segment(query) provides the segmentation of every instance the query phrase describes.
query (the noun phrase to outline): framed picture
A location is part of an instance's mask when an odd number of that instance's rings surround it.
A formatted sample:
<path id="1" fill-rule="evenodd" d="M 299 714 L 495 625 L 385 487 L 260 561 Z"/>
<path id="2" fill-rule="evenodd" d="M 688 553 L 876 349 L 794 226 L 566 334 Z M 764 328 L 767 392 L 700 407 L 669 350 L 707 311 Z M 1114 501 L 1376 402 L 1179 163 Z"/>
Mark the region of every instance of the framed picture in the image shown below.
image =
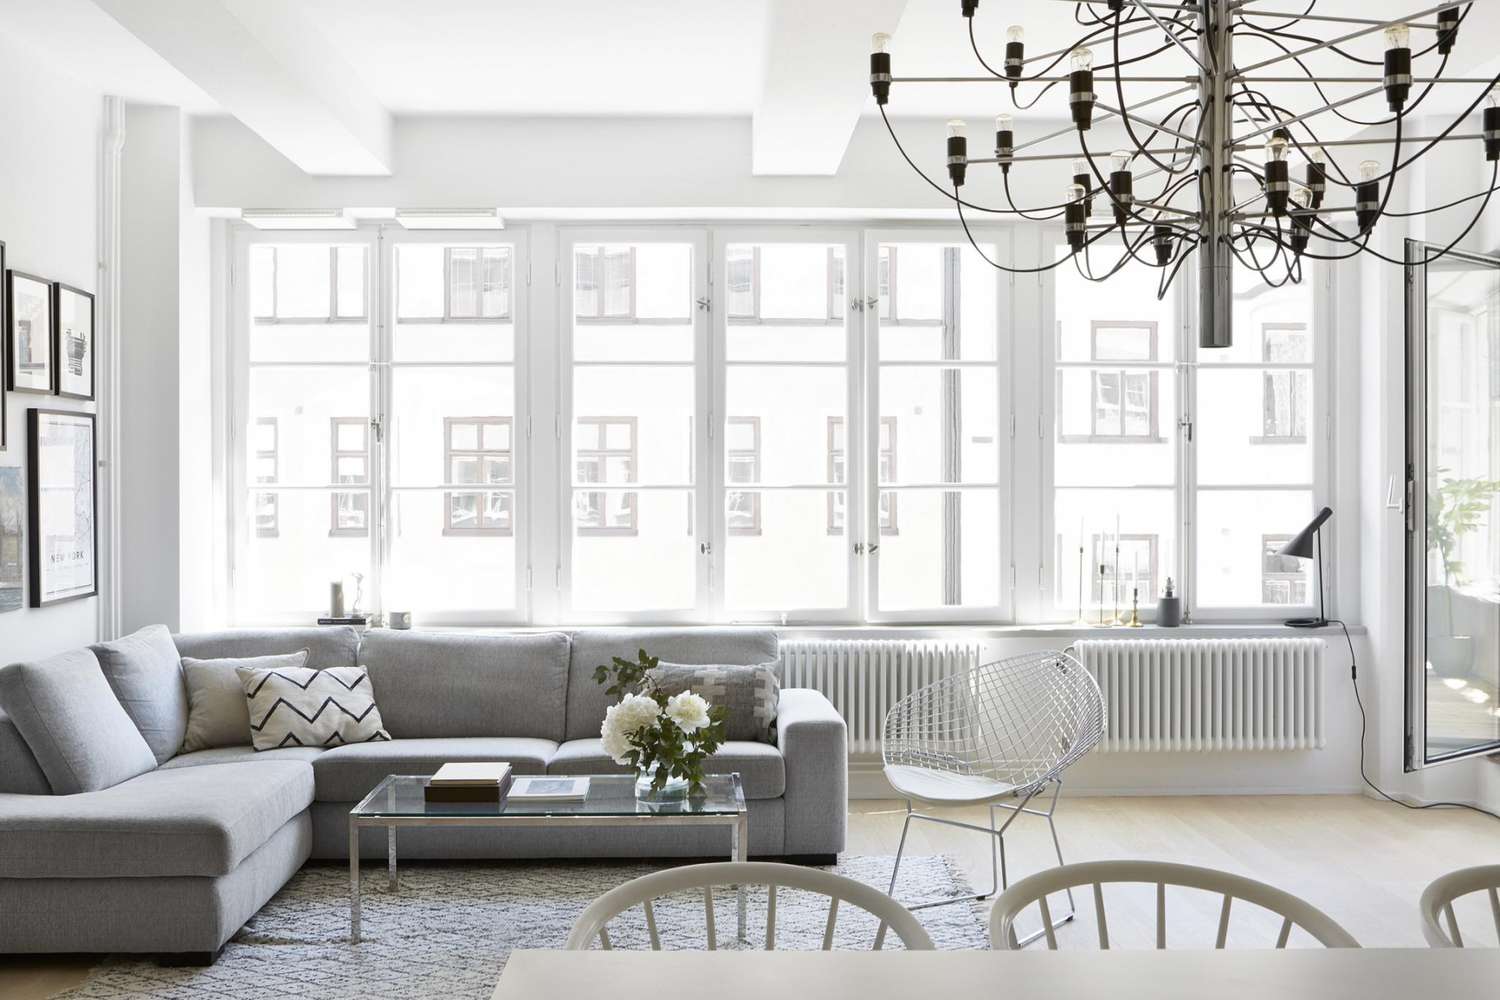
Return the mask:
<path id="1" fill-rule="evenodd" d="M 45 279 L 8 269 L 5 273 L 6 352 L 7 356 L 6 387 L 12 391 L 52 394 L 54 390 L 53 342 L 54 324 L 51 283 Z"/>
<path id="2" fill-rule="evenodd" d="M 53 310 L 56 334 L 54 338 L 53 362 L 57 395 L 77 399 L 92 400 L 95 394 L 94 295 L 57 281 L 53 286 Z"/>
<path id="3" fill-rule="evenodd" d="M 23 581 L 22 558 L 24 504 L 21 471 L 18 467 L 0 467 L 0 613 L 17 610 L 23 603 L 22 585 Z"/>
<path id="4" fill-rule="evenodd" d="M 92 414 L 31 408 L 28 412 L 29 544 L 30 606 L 36 608 L 97 594 L 97 553 L 95 467 L 95 419 Z"/>
<path id="5" fill-rule="evenodd" d="M 6 296 L 0 291 L 0 371 L 8 371 L 6 344 L 7 337 L 3 333 L 8 327 L 5 305 Z M 0 452 L 6 451 L 8 444 L 7 407 L 3 394 L 3 386 L 0 386 Z M 5 275 L 6 251 L 5 242 L 0 241 L 0 276 Z M 0 378 L 2 384 L 4 378 Z"/>

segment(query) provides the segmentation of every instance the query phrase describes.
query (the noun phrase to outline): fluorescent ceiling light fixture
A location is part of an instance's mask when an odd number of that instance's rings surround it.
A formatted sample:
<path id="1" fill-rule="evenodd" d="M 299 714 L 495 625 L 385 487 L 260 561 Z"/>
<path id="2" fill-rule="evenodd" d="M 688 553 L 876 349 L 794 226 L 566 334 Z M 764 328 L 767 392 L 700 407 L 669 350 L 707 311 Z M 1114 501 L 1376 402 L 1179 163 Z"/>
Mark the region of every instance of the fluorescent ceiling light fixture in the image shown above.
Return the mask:
<path id="1" fill-rule="evenodd" d="M 241 218 L 245 222 L 261 230 L 353 230 L 357 223 L 340 209 L 246 209 L 241 212 Z"/>
<path id="2" fill-rule="evenodd" d="M 396 221 L 406 229 L 417 230 L 498 230 L 504 228 L 504 222 L 496 208 L 467 209 L 398 209 L 394 212 Z"/>

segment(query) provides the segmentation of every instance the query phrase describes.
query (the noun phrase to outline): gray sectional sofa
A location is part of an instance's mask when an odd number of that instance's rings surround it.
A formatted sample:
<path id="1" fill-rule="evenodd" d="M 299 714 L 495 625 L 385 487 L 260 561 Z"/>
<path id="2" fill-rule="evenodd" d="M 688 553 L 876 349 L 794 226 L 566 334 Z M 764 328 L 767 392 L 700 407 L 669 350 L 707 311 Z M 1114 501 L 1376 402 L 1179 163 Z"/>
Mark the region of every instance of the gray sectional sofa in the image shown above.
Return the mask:
<path id="1" fill-rule="evenodd" d="M 603 753 L 598 731 L 608 700 L 591 676 L 596 665 L 643 648 L 669 662 L 755 664 L 777 660 L 777 636 L 765 629 L 606 629 L 497 635 L 320 628 L 228 631 L 172 637 L 180 655 L 204 660 L 309 651 L 309 666 L 364 666 L 391 741 L 317 749 L 296 747 L 256 752 L 249 745 L 158 755 L 156 767 L 98 790 L 58 795 L 47 775 L 110 765 L 59 751 L 65 761 L 45 771 L 13 721 L 0 714 L 0 953 L 73 952 L 163 953 L 209 959 L 307 860 L 347 858 L 349 809 L 385 776 L 394 773 L 430 773 L 447 760 L 507 760 L 518 773 L 602 773 L 622 770 Z M 812 690 L 783 689 L 774 744 L 729 741 L 710 762 L 709 771 L 740 772 L 747 800 L 751 854 L 828 861 L 844 848 L 847 806 L 846 725 L 826 698 Z M 400 838 L 401 857 L 439 859 L 723 856 L 728 849 L 721 832 L 692 826 L 654 829 L 410 829 Z M 84 649 L 25 667 L 93 684 L 94 652 Z M 384 858 L 383 832 L 369 830 L 361 855 Z M 26 701 L 33 725 L 49 708 Z M 168 715 L 186 700 L 169 691 Z"/>

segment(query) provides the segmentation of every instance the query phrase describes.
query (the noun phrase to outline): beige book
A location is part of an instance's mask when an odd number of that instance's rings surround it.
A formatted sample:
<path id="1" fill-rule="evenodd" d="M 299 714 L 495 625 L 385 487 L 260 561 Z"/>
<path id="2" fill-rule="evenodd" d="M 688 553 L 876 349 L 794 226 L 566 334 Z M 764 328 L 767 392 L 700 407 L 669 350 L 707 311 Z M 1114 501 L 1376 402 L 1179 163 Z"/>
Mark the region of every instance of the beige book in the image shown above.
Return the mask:
<path id="1" fill-rule="evenodd" d="M 445 786 L 482 786 L 497 785 L 506 781 L 511 771 L 511 764 L 504 762 L 452 762 L 443 764 L 430 781 L 430 785 Z"/>

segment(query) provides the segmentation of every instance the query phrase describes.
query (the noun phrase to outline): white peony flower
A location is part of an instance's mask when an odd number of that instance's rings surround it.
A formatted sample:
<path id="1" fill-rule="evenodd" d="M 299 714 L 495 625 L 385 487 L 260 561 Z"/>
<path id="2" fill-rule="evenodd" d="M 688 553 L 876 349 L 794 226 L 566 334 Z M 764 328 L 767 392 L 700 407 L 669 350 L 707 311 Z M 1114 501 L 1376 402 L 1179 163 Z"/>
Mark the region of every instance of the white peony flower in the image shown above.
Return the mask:
<path id="1" fill-rule="evenodd" d="M 644 729 L 655 726 L 660 715 L 660 709 L 654 699 L 643 695 L 629 694 L 624 697 L 621 702 L 608 708 L 601 729 L 604 751 L 618 764 L 628 764 L 626 755 L 631 752 L 630 738 Z"/>
<path id="2" fill-rule="evenodd" d="M 669 697 L 665 713 L 686 734 L 691 734 L 710 725 L 709 705 L 705 699 L 689 690 Z"/>

